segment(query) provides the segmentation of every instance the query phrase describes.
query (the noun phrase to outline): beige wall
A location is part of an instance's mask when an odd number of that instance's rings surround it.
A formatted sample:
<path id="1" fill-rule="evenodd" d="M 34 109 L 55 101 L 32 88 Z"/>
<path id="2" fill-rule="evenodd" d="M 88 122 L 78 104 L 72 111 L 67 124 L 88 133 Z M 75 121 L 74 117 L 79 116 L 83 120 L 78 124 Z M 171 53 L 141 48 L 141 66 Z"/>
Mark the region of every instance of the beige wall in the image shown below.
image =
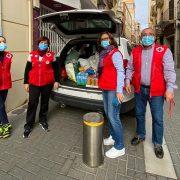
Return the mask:
<path id="1" fill-rule="evenodd" d="M 12 74 L 13 87 L 9 91 L 8 97 L 7 100 L 7 109 L 8 111 L 13 109 L 21 105 L 26 101 L 27 97 L 27 92 L 26 94 L 23 88 L 23 75 L 26 62 L 26 60 L 29 50 L 31 50 L 31 33 L 32 35 L 31 28 L 31 15 L 29 15 L 33 12 L 30 12 L 31 8 L 31 0 L 2 0 L 2 24 L 3 34 L 6 38 L 7 39 L 8 51 L 12 52 L 13 56 L 13 60 L 11 72 Z"/>

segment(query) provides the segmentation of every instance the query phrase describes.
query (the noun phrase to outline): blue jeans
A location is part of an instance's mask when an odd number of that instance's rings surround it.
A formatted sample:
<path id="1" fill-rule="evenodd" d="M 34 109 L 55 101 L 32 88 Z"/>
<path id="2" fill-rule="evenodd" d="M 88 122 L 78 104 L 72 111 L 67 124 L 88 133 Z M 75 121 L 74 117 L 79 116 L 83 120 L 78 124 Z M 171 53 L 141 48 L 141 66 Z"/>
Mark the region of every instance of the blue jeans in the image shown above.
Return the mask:
<path id="1" fill-rule="evenodd" d="M 7 124 L 9 123 L 7 115 L 5 108 L 5 101 L 7 96 L 8 90 L 0 90 L 0 122 L 2 125 Z"/>
<path id="2" fill-rule="evenodd" d="M 162 96 L 156 96 L 150 97 L 150 89 L 146 87 L 142 86 L 141 87 L 141 92 L 139 93 L 135 93 L 135 101 L 136 107 L 135 105 L 136 115 L 136 119 L 137 125 L 136 132 L 141 138 L 145 139 L 146 134 L 145 125 L 145 117 L 147 102 L 149 102 L 151 111 L 152 119 L 152 141 L 154 144 L 158 144 L 162 145 L 163 137 L 163 133 L 164 129 L 163 124 L 163 113 L 164 97 Z"/>
<path id="3" fill-rule="evenodd" d="M 124 148 L 123 135 L 123 130 L 120 118 L 120 105 L 116 106 L 113 105 L 113 99 L 116 98 L 116 91 L 110 91 L 104 90 L 102 91 L 104 107 L 105 113 L 108 119 L 108 123 L 110 135 L 111 135 L 115 142 L 114 147 L 119 150 Z"/>

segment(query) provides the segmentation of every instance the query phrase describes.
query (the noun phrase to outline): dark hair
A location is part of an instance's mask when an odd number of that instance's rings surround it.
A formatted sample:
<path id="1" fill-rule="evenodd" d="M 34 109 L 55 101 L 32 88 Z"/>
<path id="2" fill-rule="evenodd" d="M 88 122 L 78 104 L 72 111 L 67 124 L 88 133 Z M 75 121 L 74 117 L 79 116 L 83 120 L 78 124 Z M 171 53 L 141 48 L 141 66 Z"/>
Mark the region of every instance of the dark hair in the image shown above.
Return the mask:
<path id="1" fill-rule="evenodd" d="M 48 37 L 44 36 L 43 36 L 39 38 L 38 43 L 38 44 L 42 41 L 47 41 L 48 47 L 50 45 L 50 41 Z"/>
<path id="2" fill-rule="evenodd" d="M 104 49 L 101 45 L 101 39 L 102 35 L 107 34 L 108 35 L 110 40 L 110 44 L 114 46 L 116 48 L 118 48 L 118 45 L 112 34 L 107 31 L 103 32 L 99 35 L 98 41 L 97 39 L 98 49 L 99 53 L 100 52 Z"/>
<path id="3" fill-rule="evenodd" d="M 3 38 L 6 42 L 6 38 L 4 36 L 0 36 L 0 38 Z"/>

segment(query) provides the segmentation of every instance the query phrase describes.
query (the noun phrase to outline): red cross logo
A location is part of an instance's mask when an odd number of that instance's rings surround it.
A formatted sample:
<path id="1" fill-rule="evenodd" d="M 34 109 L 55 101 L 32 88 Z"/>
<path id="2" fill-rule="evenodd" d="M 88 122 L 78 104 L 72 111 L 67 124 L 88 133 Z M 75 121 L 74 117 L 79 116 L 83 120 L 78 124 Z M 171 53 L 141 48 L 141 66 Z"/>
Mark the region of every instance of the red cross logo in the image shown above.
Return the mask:
<path id="1" fill-rule="evenodd" d="M 160 47 L 156 48 L 157 53 L 158 52 L 160 52 L 164 51 L 164 48 L 163 47 Z"/>

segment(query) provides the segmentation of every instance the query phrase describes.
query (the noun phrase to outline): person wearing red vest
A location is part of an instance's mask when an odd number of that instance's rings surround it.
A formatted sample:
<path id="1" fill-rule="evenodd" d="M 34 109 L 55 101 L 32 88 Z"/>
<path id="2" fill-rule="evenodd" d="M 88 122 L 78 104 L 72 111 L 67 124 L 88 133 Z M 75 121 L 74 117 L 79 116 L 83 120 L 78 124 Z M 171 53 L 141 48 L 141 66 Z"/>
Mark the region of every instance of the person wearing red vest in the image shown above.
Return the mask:
<path id="1" fill-rule="evenodd" d="M 27 138 L 32 130 L 33 127 L 35 123 L 36 112 L 39 100 L 40 95 L 41 96 L 41 100 L 39 116 L 39 122 L 42 127 L 44 130 L 48 130 L 47 116 L 49 100 L 52 88 L 57 89 L 59 86 L 59 72 L 58 63 L 55 58 L 54 53 L 48 50 L 50 43 L 49 39 L 47 37 L 43 36 L 38 41 L 38 49 L 31 52 L 30 53 L 26 66 L 24 76 L 24 86 L 26 91 L 29 92 L 29 100 L 26 119 L 26 123 L 24 127 L 24 135 L 23 133 L 24 138 Z"/>
<path id="2" fill-rule="evenodd" d="M 12 127 L 8 120 L 7 114 L 5 108 L 5 102 L 7 97 L 8 91 L 12 86 L 11 75 L 10 71 L 12 60 L 12 54 L 9 52 L 5 51 L 5 50 L 7 47 L 6 43 L 6 39 L 2 36 L 0 36 L 0 138 L 6 138 L 10 136 L 10 131 Z"/>
<path id="3" fill-rule="evenodd" d="M 125 151 L 123 137 L 123 130 L 120 118 L 120 111 L 121 103 L 123 100 L 123 90 L 125 74 L 124 73 L 123 62 L 123 58 L 121 53 L 119 52 L 117 43 L 116 42 L 112 35 L 108 32 L 103 32 L 100 36 L 98 43 L 100 47 L 100 53 L 99 55 L 100 57 L 98 69 L 98 83 L 99 87 L 102 91 L 103 98 L 104 108 L 105 113 L 108 120 L 110 136 L 108 138 L 104 139 L 104 145 L 113 145 L 113 147 L 105 153 L 106 156 L 110 158 L 116 158 L 125 154 Z"/>
<path id="4" fill-rule="evenodd" d="M 175 83 L 176 79 L 176 74 L 174 68 L 174 63 L 172 54 L 170 50 L 167 46 L 155 43 L 155 34 L 152 28 L 147 28 L 142 31 L 141 38 L 142 45 L 133 48 L 131 58 L 132 60 L 129 61 L 126 71 L 126 89 L 128 93 L 131 93 L 131 82 L 134 88 L 135 94 L 135 102 L 136 120 L 137 124 L 135 137 L 132 139 L 131 144 L 136 145 L 145 140 L 146 133 L 145 128 L 145 115 L 147 102 L 149 102 L 152 116 L 152 141 L 154 145 L 154 151 L 157 158 L 163 158 L 164 154 L 162 145 L 163 141 L 163 113 L 164 97 L 168 103 L 169 102 L 173 101 L 174 95 L 173 89 L 177 88 Z"/>

